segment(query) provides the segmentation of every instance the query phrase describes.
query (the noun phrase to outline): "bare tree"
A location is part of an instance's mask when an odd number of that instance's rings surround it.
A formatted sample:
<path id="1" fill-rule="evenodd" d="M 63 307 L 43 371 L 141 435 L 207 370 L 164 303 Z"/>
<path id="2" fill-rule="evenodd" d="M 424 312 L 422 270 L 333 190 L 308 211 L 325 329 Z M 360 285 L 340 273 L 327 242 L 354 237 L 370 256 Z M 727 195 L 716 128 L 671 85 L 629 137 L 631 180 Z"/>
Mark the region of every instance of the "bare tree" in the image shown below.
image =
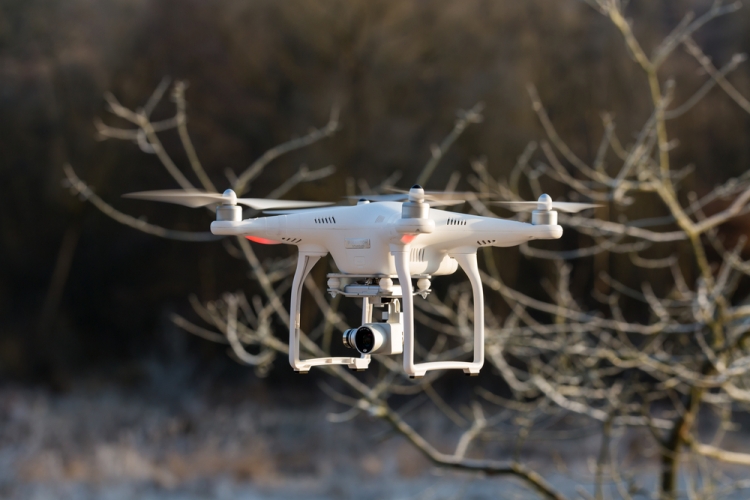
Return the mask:
<path id="1" fill-rule="evenodd" d="M 502 281 L 493 248 L 484 248 L 487 303 L 505 301 L 510 312 L 502 315 L 489 305 L 486 311 L 487 362 L 502 378 L 511 397 L 478 388 L 472 406 L 455 410 L 434 388 L 442 373 L 432 372 L 420 380 L 405 379 L 399 361 L 378 355 L 378 376 L 367 383 L 340 366 L 323 368 L 343 384 L 344 392 L 323 385 L 324 391 L 350 409 L 331 418 L 342 422 L 364 412 L 387 422 L 437 466 L 518 478 L 545 498 L 565 497 L 519 458 L 526 440 L 544 422 L 575 414 L 582 428 L 597 424 L 602 445 L 593 462 L 594 496 L 601 500 L 613 493 L 625 499 L 649 495 L 618 457 L 616 443 L 626 429 L 644 428 L 657 451 L 661 468 L 657 495 L 664 500 L 680 497 L 678 480 L 680 469 L 696 480 L 686 482 L 690 498 L 710 498 L 750 487 L 750 481 L 719 481 L 713 472 L 721 462 L 750 466 L 750 454 L 727 449 L 738 415 L 750 405 L 750 304 L 737 290 L 750 271 L 750 263 L 741 258 L 745 240 L 727 246 L 718 228 L 725 222 L 750 211 L 750 173 L 728 180 L 702 196 L 682 191 L 690 169 L 675 169 L 669 158 L 675 144 L 669 134 L 669 123 L 689 112 L 714 86 L 719 88 L 743 110 L 750 113 L 750 103 L 726 78 L 745 58 L 736 54 L 721 68 L 715 67 L 691 36 L 711 19 L 736 11 L 740 5 L 715 1 L 705 13 L 687 15 L 649 56 L 640 46 L 619 0 L 588 0 L 592 7 L 611 20 L 648 85 L 651 112 L 630 143 L 622 143 L 611 116 L 603 116 L 602 135 L 594 162 L 583 161 L 560 136 L 533 86 L 528 87 L 532 104 L 547 137 L 527 146 L 507 179 L 494 178 L 484 158 L 472 162 L 473 175 L 467 178 L 479 195 L 468 203 L 477 214 L 494 215 L 484 200 L 490 195 L 513 201 L 548 191 L 603 204 L 594 217 L 560 214 L 560 222 L 584 244 L 564 251 L 521 245 L 523 256 L 549 262 L 544 295 L 535 295 L 511 288 Z M 240 237 L 226 249 L 246 259 L 258 284 L 254 295 L 234 291 L 206 304 L 190 300 L 204 327 L 176 315 L 173 322 L 192 334 L 230 346 L 233 357 L 264 374 L 277 353 L 288 352 L 282 329 L 291 321 L 282 299 L 291 284 L 293 260 L 281 258 L 263 267 L 247 241 Z M 183 82 L 172 86 L 176 112 L 171 119 L 155 122 L 149 116 L 170 86 L 165 79 L 142 109 L 129 110 L 107 95 L 110 111 L 131 124 L 128 129 L 97 123 L 101 137 L 134 141 L 145 153 L 154 154 L 183 189 L 194 187 L 162 147 L 158 133 L 176 127 L 194 175 L 204 189 L 215 190 L 199 161 L 188 135 Z M 466 357 L 473 351 L 473 310 L 469 284 L 456 281 L 441 298 L 433 294 L 417 303 L 416 319 L 435 334 L 416 350 L 429 361 Z M 461 432 L 454 449 L 447 453 L 418 433 L 392 403 L 394 396 L 425 395 Z M 310 277 L 304 284 L 324 316 L 318 327 L 301 335 L 302 347 L 312 356 L 328 356 L 334 332 L 348 329 L 337 298 L 330 301 Z M 332 135 L 338 127 L 336 109 L 326 126 L 269 150 L 244 171 L 228 180 L 240 195 L 276 157 Z M 156 227 L 113 209 L 66 166 L 69 187 L 119 222 L 160 237 L 195 241 L 213 237 L 206 233 L 187 233 Z M 704 85 L 684 103 L 673 102 L 675 82 L 662 74 L 663 63 L 681 47 L 707 75 Z M 426 183 L 448 148 L 470 124 L 482 122 L 482 105 L 460 114 L 451 133 L 434 150 L 418 179 Z M 616 278 L 605 265 L 613 255 L 672 284 L 665 289 L 645 280 L 638 289 Z M 577 261 L 596 270 L 594 291 L 584 295 L 571 288 L 571 271 Z M 514 439 L 517 453 L 507 462 L 485 458 L 484 444 L 499 439 Z M 304 169 L 266 196 L 279 197 L 297 184 L 332 174 L 332 166 L 312 171 Z M 697 422 L 705 414 L 719 420 L 710 439 L 698 432 Z M 374 189 L 359 181 L 361 191 L 380 190 L 398 181 L 393 176 Z M 635 200 L 655 208 L 650 214 L 632 209 Z M 454 174 L 445 188 L 454 189 L 460 178 Z"/>

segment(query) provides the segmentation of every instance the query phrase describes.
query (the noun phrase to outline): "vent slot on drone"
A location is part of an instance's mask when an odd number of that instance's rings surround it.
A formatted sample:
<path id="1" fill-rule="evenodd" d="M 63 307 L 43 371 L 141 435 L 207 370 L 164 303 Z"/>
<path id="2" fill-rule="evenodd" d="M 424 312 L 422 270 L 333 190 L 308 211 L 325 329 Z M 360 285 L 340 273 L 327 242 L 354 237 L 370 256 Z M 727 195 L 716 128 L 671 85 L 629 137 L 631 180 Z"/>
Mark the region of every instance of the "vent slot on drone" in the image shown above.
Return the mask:
<path id="1" fill-rule="evenodd" d="M 424 257 L 425 249 L 423 248 L 412 248 L 411 250 L 410 257 L 410 261 L 413 262 L 424 262 Z"/>
<path id="2" fill-rule="evenodd" d="M 375 219 L 375 223 L 380 223 L 384 221 L 385 217 L 382 215 L 377 215 L 379 216 Z"/>
<path id="3" fill-rule="evenodd" d="M 333 217 L 325 217 L 321 218 L 317 218 L 313 221 L 317 224 L 336 224 L 335 218 Z"/>
<path id="4" fill-rule="evenodd" d="M 493 239 L 494 240 L 477 240 L 477 244 L 480 246 L 483 246 L 493 244 L 497 241 Z"/>
<path id="5" fill-rule="evenodd" d="M 296 244 L 297 243 L 301 242 L 302 239 L 300 238 L 282 237 L 281 240 L 286 243 Z"/>
<path id="6" fill-rule="evenodd" d="M 450 218 L 448 219 L 447 220 L 447 225 L 466 225 L 467 222 L 464 220 Z"/>

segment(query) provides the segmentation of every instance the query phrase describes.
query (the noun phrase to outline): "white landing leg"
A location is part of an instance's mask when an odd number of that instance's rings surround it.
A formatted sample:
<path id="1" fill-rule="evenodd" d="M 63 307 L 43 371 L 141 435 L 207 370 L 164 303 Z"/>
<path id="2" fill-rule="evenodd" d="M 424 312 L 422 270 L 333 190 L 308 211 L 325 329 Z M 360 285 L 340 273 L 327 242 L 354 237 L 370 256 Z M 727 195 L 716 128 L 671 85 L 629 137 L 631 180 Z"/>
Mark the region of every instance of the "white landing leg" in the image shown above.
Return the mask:
<path id="1" fill-rule="evenodd" d="M 292 293 L 290 311 L 289 362 L 295 371 L 303 374 L 308 372 L 311 367 L 325 365 L 346 365 L 352 369 L 363 370 L 367 368 L 370 362 L 370 356 L 360 358 L 352 357 L 333 357 L 315 358 L 304 360 L 300 360 L 300 312 L 302 287 L 305 279 L 312 268 L 324 254 L 300 252 L 292 286 Z"/>
<path id="2" fill-rule="evenodd" d="M 477 375 L 484 364 L 484 309 L 482 284 L 477 264 L 476 253 L 460 254 L 452 255 L 466 273 L 472 285 L 474 300 L 474 358 L 472 362 L 446 361 L 419 363 L 414 363 L 414 332 L 413 293 L 409 268 L 410 246 L 391 245 L 391 252 L 394 257 L 397 272 L 402 291 L 402 298 L 404 321 L 404 345 L 403 362 L 404 370 L 411 378 L 422 377 L 428 371 L 442 369 L 461 369 L 468 375 Z"/>
<path id="3" fill-rule="evenodd" d="M 473 296 L 474 318 L 474 353 L 473 362 L 464 368 L 464 373 L 471 376 L 477 376 L 483 365 L 485 356 L 484 349 L 484 303 L 482 282 L 478 267 L 476 251 L 472 253 L 458 253 L 450 256 L 456 259 L 461 267 L 467 275 L 472 286 Z"/>

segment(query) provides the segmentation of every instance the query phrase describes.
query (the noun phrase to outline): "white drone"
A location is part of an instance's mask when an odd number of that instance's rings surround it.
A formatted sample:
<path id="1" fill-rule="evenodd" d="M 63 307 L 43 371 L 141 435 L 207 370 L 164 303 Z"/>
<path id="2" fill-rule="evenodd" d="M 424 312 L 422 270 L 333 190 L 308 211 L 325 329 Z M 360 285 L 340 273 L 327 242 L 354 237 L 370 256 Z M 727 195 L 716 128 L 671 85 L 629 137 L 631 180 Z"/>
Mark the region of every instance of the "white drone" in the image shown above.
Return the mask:
<path id="1" fill-rule="evenodd" d="M 235 191 L 227 190 L 223 194 L 194 191 L 159 191 L 132 193 L 126 197 L 169 202 L 195 207 L 217 204 L 216 219 L 211 225 L 211 232 L 217 235 L 239 235 L 259 243 L 296 245 L 299 250 L 297 266 L 293 281 L 290 312 L 289 362 L 296 372 L 306 373 L 315 365 L 345 365 L 357 371 L 367 369 L 372 354 L 403 354 L 403 370 L 411 377 L 422 377 L 429 370 L 460 369 L 469 375 L 477 375 L 484 364 L 484 300 L 476 253 L 479 248 L 488 246 L 509 247 L 534 239 L 559 239 L 564 231 L 557 223 L 557 210 L 576 212 L 597 206 L 583 203 L 554 202 L 544 193 L 537 202 L 505 202 L 506 207 L 516 211 L 533 210 L 531 223 L 436 210 L 430 207 L 462 203 L 457 193 L 427 193 L 417 184 L 406 194 L 362 196 L 355 206 L 320 206 L 325 204 L 312 202 L 237 198 Z M 430 277 L 455 273 L 459 265 L 470 279 L 474 298 L 474 346 L 473 361 L 442 361 L 417 363 L 414 358 L 414 330 L 413 295 L 425 297 L 430 291 Z M 331 357 L 300 359 L 300 319 L 301 289 L 305 278 L 319 259 L 330 252 L 340 272 L 328 274 L 328 293 L 363 299 L 361 326 L 344 332 L 344 346 L 358 350 L 360 357 Z M 288 208 L 297 209 L 270 211 L 271 217 L 242 219 L 242 209 L 238 204 L 261 210 Z M 383 308 L 382 321 L 373 322 L 373 307 Z M 417 279 L 415 292 L 412 279 Z"/>

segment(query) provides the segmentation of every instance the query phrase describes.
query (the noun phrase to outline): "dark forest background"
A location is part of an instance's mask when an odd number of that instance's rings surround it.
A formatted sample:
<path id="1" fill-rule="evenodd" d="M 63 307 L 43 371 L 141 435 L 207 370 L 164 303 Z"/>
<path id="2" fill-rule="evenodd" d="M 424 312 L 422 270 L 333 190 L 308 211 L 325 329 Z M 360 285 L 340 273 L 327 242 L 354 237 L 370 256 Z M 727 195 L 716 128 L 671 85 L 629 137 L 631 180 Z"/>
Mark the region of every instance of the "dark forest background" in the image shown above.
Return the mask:
<path id="1" fill-rule="evenodd" d="M 426 187 L 440 190 L 453 170 L 470 174 L 470 160 L 484 155 L 493 176 L 505 177 L 528 142 L 543 137 L 525 87 L 534 83 L 560 134 L 585 161 L 593 159 L 602 130 L 601 113 L 614 115 L 620 140 L 628 143 L 650 113 L 645 80 L 630 59 L 616 30 L 587 4 L 571 0 L 390 2 L 385 0 L 295 1 L 241 0 L 4 0 L 0 6 L 0 374 L 6 380 L 45 383 L 64 390 L 78 374 L 95 371 L 127 379 L 137 376 L 140 359 L 191 360 L 202 374 L 239 373 L 221 347 L 190 337 L 170 324 L 169 312 L 189 313 L 188 295 L 195 293 L 203 301 L 250 285 L 245 264 L 226 255 L 221 243 L 186 243 L 159 239 L 120 225 L 77 198 L 61 185 L 66 162 L 104 198 L 121 210 L 171 228 L 204 231 L 210 219 L 208 213 L 121 199 L 120 194 L 140 190 L 177 188 L 155 158 L 141 152 L 135 144 L 97 140 L 94 119 L 119 124 L 107 115 L 103 95 L 108 90 L 131 109 L 141 105 L 165 76 L 188 81 L 189 130 L 209 176 L 220 189 L 227 187 L 226 168 L 238 173 L 270 147 L 325 124 L 332 106 L 341 106 L 341 130 L 331 138 L 275 161 L 251 187 L 250 196 L 263 197 L 305 163 L 312 168 L 336 165 L 336 175 L 296 188 L 288 197 L 338 201 L 350 177 L 376 184 L 398 170 L 403 173 L 399 187 L 409 187 L 429 158 L 430 148 L 450 131 L 458 111 L 485 102 L 484 122 L 467 130 L 444 159 Z M 750 115 L 737 112 L 734 102 L 714 88 L 703 102 L 670 126 L 670 135 L 681 139 L 672 156 L 674 166 L 695 165 L 687 186 L 699 193 L 750 167 Z M 640 40 L 648 52 L 691 10 L 702 10 L 711 2 L 633 0 L 629 8 Z M 746 6 L 736 14 L 713 21 L 695 39 L 719 67 L 737 53 L 750 52 L 750 12 Z M 683 102 L 706 81 L 691 56 L 681 52 L 661 70 L 678 81 L 675 103 Z M 750 93 L 750 71 L 746 65 L 728 77 L 746 96 Z M 165 146 L 184 167 L 176 132 L 164 133 Z M 168 100 L 156 110 L 155 118 L 172 116 Z M 729 230 L 746 233 L 748 227 L 740 218 Z M 258 249 L 267 258 L 280 249 Z M 509 286 L 519 275 L 508 269 Z"/>

